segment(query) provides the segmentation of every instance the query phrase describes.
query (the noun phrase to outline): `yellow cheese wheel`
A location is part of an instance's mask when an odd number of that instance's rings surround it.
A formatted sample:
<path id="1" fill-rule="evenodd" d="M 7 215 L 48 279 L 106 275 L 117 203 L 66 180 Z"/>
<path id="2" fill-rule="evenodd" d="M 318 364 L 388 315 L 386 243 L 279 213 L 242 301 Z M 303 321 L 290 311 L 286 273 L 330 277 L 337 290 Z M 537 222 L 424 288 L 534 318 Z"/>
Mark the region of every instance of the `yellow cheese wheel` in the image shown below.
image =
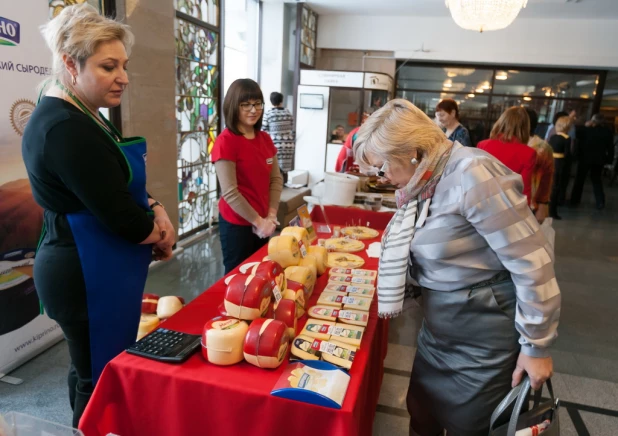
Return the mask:
<path id="1" fill-rule="evenodd" d="M 328 260 L 328 252 L 326 248 L 321 246 L 312 246 L 308 248 L 308 253 L 316 257 L 317 264 L 317 272 L 320 276 L 326 272 Z"/>
<path id="2" fill-rule="evenodd" d="M 364 332 L 364 327 L 349 324 L 337 323 L 331 331 L 331 339 L 336 341 L 353 345 L 357 347 L 361 347 L 360 346 Z"/>
<path id="3" fill-rule="evenodd" d="M 311 254 L 307 254 L 307 256 L 300 261 L 299 266 L 304 266 L 309 268 L 312 272 L 312 274 L 314 278 L 314 286 L 317 279 L 317 260 L 315 256 Z M 312 287 L 311 292 L 314 291 Z"/>
<path id="4" fill-rule="evenodd" d="M 303 335 L 302 334 L 293 339 L 292 344 L 291 353 L 296 357 L 303 360 L 319 360 L 320 356 L 320 352 L 312 348 L 314 338 L 309 336 Z"/>
<path id="5" fill-rule="evenodd" d="M 285 269 L 285 276 L 287 281 L 293 281 L 299 283 L 304 286 L 307 290 L 307 295 L 305 295 L 306 300 L 311 296 L 316 282 L 316 276 L 310 268 L 306 266 L 292 266 Z"/>
<path id="6" fill-rule="evenodd" d="M 379 236 L 379 232 L 376 230 L 368 227 L 362 226 L 352 226 L 350 227 L 346 227 L 341 230 L 341 234 L 352 237 L 358 239 L 364 240 L 365 239 L 371 239 L 375 238 Z"/>
<path id="7" fill-rule="evenodd" d="M 332 336 L 328 343 L 329 346 L 321 347 L 322 351 L 321 354 L 322 360 L 344 368 L 350 369 L 352 365 L 357 349 L 356 346 L 335 340 L 334 341 Z"/>
<path id="8" fill-rule="evenodd" d="M 342 252 L 349 253 L 361 251 L 365 249 L 365 244 L 358 240 L 340 237 L 341 238 L 332 238 L 325 241 L 325 247 L 330 250 L 338 252 Z"/>
<path id="9" fill-rule="evenodd" d="M 282 229 L 281 231 L 281 235 L 290 235 L 295 237 L 298 241 L 304 245 L 306 251 L 310 245 L 309 238 L 307 230 L 303 227 L 294 226 L 290 226 Z M 300 250 L 300 245 L 299 248 Z"/>
<path id="10" fill-rule="evenodd" d="M 331 336 L 329 331 L 335 327 L 336 323 L 332 321 L 320 320 L 309 318 L 306 323 L 304 328 L 301 333 L 301 335 L 309 336 L 315 338 L 323 340 L 328 340 Z"/>
<path id="11" fill-rule="evenodd" d="M 365 262 L 363 258 L 357 255 L 346 253 L 336 252 L 328 253 L 327 267 L 339 267 L 354 268 L 358 268 L 363 266 Z"/>
<path id="12" fill-rule="evenodd" d="M 272 260 L 280 264 L 284 268 L 291 266 L 295 266 L 299 264 L 301 257 L 298 244 L 298 240 L 294 236 L 286 235 L 282 235 L 271 238 L 268 245 L 268 257 Z"/>
<path id="13" fill-rule="evenodd" d="M 148 334 L 156 329 L 159 325 L 161 321 L 156 315 L 152 314 L 142 314 L 140 318 L 140 322 L 138 328 L 138 332 L 137 339 L 138 341 Z"/>

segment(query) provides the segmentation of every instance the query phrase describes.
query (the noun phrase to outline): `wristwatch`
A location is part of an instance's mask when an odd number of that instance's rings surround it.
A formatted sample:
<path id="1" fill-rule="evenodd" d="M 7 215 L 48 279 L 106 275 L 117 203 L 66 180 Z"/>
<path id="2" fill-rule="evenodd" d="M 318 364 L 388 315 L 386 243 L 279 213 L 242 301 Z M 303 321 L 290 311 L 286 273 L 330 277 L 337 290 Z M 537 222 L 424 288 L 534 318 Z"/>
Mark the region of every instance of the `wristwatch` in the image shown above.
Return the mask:
<path id="1" fill-rule="evenodd" d="M 156 201 L 150 205 L 151 210 L 155 210 L 153 209 L 157 206 L 159 206 L 165 210 L 165 207 L 158 201 Z"/>

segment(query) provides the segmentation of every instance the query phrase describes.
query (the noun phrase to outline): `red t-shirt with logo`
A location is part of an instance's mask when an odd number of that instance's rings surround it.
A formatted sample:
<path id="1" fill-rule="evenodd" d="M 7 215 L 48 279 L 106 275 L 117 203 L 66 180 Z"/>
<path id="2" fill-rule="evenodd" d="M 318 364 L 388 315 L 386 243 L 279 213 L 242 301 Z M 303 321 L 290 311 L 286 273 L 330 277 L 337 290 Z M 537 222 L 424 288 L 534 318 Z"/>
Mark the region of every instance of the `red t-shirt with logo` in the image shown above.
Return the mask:
<path id="1" fill-rule="evenodd" d="M 268 213 L 270 196 L 270 178 L 273 161 L 278 152 L 267 132 L 257 131 L 254 139 L 248 139 L 241 135 L 236 135 L 226 128 L 217 138 L 210 157 L 214 163 L 219 160 L 228 160 L 236 163 L 236 173 L 238 189 L 240 193 L 256 211 L 262 217 L 266 217 Z M 233 224 L 248 226 L 252 224 L 235 212 L 223 198 L 219 199 L 219 211 L 224 219 Z"/>

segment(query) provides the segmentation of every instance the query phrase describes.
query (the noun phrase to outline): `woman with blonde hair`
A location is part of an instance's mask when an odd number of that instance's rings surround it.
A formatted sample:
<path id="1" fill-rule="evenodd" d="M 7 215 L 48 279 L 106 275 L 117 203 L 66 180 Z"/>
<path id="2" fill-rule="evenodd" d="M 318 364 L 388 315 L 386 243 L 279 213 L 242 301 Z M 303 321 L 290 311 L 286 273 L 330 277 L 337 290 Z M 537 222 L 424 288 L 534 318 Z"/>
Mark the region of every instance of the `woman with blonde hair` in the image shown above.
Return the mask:
<path id="1" fill-rule="evenodd" d="M 569 180 L 569 173 L 566 169 L 566 162 L 571 158 L 570 153 L 572 139 L 568 134 L 572 124 L 572 119 L 568 116 L 562 116 L 557 119 L 555 123 L 555 134 L 550 137 L 548 142 L 552 149 L 555 168 L 553 184 L 550 201 L 550 216 L 558 220 L 563 219 L 558 214 L 558 201 L 565 196 Z"/>
<path id="2" fill-rule="evenodd" d="M 391 101 L 369 118 L 359 131 L 354 151 L 357 162 L 366 169 L 372 168 L 399 188 L 396 194 L 398 209 L 384 233 L 379 268 L 378 288 L 379 316 L 389 318 L 401 315 L 407 281 L 422 288 L 424 316 L 407 397 L 407 405 L 411 416 L 410 434 L 437 435 L 446 429 L 448 434 L 467 435 L 487 435 L 491 412 L 526 372 L 536 390 L 552 375 L 552 360 L 547 349 L 555 339 L 560 309 L 560 293 L 554 274 L 552 249 L 543 235 L 522 193 L 521 178 L 486 152 L 449 141 L 438 127 L 421 111 L 405 99 Z"/>
<path id="3" fill-rule="evenodd" d="M 490 134 L 490 139 L 479 142 L 478 148 L 486 151 L 495 157 L 512 171 L 521 175 L 523 182 L 523 193 L 527 197 L 529 204 L 531 199 L 531 180 L 532 174 L 536 161 L 536 152 L 527 146 L 530 134 L 530 121 L 526 110 L 522 107 L 513 107 L 506 110 L 495 123 Z"/>
<path id="4" fill-rule="evenodd" d="M 128 26 L 102 16 L 91 6 L 82 4 L 65 8 L 58 16 L 42 27 L 42 33 L 53 56 L 53 75 L 47 91 L 32 114 L 23 135 L 22 152 L 35 200 L 44 210 L 44 230 L 35 260 L 34 279 L 37 292 L 49 317 L 58 322 L 67 341 L 71 362 L 68 379 L 70 404 L 73 410 L 73 427 L 77 426 L 103 368 L 113 358 L 135 342 L 139 325 L 143 290 L 152 257 L 165 260 L 171 257 L 175 231 L 162 205 L 147 194 L 146 187 L 146 141 L 142 137 L 125 138 L 98 110 L 118 106 L 128 84 L 127 65 L 133 36 Z"/>

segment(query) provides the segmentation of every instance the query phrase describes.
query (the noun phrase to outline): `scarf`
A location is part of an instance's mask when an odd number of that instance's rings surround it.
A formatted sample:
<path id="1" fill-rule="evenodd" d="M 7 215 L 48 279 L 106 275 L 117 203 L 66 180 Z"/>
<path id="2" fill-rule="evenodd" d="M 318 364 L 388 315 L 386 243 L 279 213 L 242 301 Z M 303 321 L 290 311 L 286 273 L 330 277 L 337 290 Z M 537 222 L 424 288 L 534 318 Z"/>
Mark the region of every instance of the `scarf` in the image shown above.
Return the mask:
<path id="1" fill-rule="evenodd" d="M 386 228 L 382 238 L 378 272 L 378 315 L 382 318 L 391 318 L 400 315 L 402 311 L 405 293 L 406 277 L 409 265 L 411 266 L 410 255 L 410 246 L 415 232 L 417 221 L 418 203 L 424 201 L 421 215 L 423 223 L 429 211 L 430 200 L 441 177 L 452 150 L 453 142 L 445 141 L 424 156 L 410 181 L 404 188 L 396 191 L 396 198 L 398 209 Z"/>

